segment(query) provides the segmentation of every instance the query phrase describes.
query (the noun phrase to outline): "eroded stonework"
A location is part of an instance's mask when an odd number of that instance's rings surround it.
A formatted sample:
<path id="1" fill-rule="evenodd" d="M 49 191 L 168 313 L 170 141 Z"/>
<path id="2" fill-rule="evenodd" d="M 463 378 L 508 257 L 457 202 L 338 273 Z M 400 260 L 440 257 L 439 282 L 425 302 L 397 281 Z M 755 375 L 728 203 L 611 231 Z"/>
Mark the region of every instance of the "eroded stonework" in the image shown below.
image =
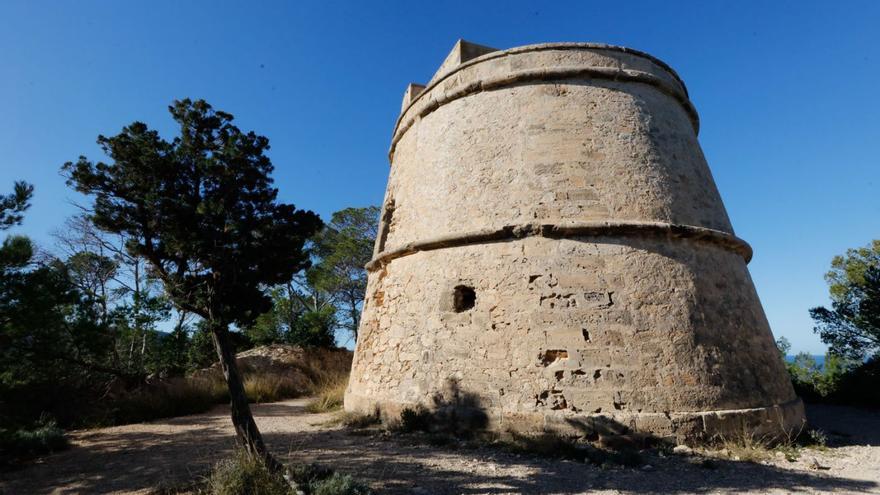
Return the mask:
<path id="1" fill-rule="evenodd" d="M 380 227 L 345 406 L 347 410 L 397 415 L 405 407 L 455 408 L 484 416 L 488 427 L 523 432 L 553 431 L 590 436 L 601 430 L 638 430 L 686 442 L 734 432 L 775 433 L 802 426 L 803 411 L 784 370 L 746 266 L 752 250 L 735 235 L 697 140 L 698 118 L 677 75 L 662 62 L 633 50 L 590 44 L 543 44 L 500 51 L 460 41 L 427 86 L 409 85 L 389 152 L 392 164 Z"/>

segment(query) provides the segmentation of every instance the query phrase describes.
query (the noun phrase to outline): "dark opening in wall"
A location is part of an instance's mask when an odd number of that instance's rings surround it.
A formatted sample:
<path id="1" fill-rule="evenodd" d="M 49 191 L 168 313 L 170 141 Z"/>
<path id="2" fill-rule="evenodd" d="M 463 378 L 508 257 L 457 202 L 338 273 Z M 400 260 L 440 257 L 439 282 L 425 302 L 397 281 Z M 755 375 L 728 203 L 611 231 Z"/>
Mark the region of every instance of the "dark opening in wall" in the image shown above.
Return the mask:
<path id="1" fill-rule="evenodd" d="M 475 290 L 471 287 L 461 285 L 454 287 L 453 302 L 453 307 L 455 312 L 463 312 L 471 309 L 475 306 L 476 296 Z"/>

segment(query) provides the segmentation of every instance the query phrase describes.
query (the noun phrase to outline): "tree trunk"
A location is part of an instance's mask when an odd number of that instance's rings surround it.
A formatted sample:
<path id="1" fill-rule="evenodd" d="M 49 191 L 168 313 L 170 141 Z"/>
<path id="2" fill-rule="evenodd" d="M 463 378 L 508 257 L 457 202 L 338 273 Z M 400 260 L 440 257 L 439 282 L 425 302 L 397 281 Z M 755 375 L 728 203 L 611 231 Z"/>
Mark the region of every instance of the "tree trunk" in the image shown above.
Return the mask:
<path id="1" fill-rule="evenodd" d="M 231 418 L 239 441 L 249 454 L 262 459 L 270 470 L 279 471 L 282 466 L 271 454 L 266 447 L 261 434 L 253 418 L 232 347 L 228 337 L 228 328 L 224 325 L 211 324 L 213 340 L 218 354 L 219 360 L 228 388 L 230 396 Z"/>

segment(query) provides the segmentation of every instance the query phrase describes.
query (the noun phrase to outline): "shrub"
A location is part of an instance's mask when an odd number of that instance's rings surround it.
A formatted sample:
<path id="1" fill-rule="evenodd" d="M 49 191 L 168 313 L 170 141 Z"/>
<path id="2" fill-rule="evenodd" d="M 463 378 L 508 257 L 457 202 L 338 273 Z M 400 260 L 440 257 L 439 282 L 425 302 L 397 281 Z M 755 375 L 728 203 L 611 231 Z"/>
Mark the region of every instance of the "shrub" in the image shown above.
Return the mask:
<path id="1" fill-rule="evenodd" d="M 326 479 L 316 481 L 310 484 L 308 492 L 312 495 L 367 495 L 373 492 L 368 487 L 361 483 L 355 480 L 350 476 L 337 473 L 334 473 Z"/>
<path id="2" fill-rule="evenodd" d="M 57 426 L 54 420 L 49 420 L 42 417 L 39 422 L 30 429 L 25 428 L 9 430 L 0 429 L 0 464 L 15 460 L 25 459 L 65 449 L 69 446 L 63 430 Z"/>
<path id="3" fill-rule="evenodd" d="M 371 491 L 367 486 L 355 480 L 351 476 L 337 473 L 330 469 L 316 465 L 299 465 L 289 469 L 288 475 L 292 483 L 279 473 L 271 473 L 261 461 L 250 456 L 244 450 L 239 450 L 232 458 L 220 462 L 215 465 L 205 485 L 205 494 L 216 495 L 293 495 L 298 491 L 308 495 L 371 495 Z"/>
<path id="4" fill-rule="evenodd" d="M 788 371 L 796 394 L 806 402 L 875 407 L 880 406 L 880 356 L 874 356 L 863 362 L 831 353 L 826 353 L 823 367 L 819 365 L 813 357 L 805 353 L 798 353 L 792 362 L 785 361 L 785 357 L 791 346 L 785 338 L 780 338 L 776 343 Z"/>
<path id="5" fill-rule="evenodd" d="M 309 465 L 301 465 L 291 468 L 289 472 L 291 479 L 297 484 L 298 488 L 308 495 L 368 495 L 372 493 L 367 486 L 355 480 L 350 476 L 337 473 L 330 469 L 314 464 Z"/>
<path id="6" fill-rule="evenodd" d="M 292 492 L 291 488 L 284 478 L 279 474 L 270 473 L 263 462 L 248 455 L 244 450 L 240 450 L 231 458 L 217 463 L 214 467 L 207 482 L 207 492 L 212 495 L 290 495 Z"/>
<path id="7" fill-rule="evenodd" d="M 863 364 L 849 371 L 837 381 L 835 390 L 829 394 L 828 400 L 833 403 L 876 408 L 880 406 L 880 355 L 873 357 Z"/>

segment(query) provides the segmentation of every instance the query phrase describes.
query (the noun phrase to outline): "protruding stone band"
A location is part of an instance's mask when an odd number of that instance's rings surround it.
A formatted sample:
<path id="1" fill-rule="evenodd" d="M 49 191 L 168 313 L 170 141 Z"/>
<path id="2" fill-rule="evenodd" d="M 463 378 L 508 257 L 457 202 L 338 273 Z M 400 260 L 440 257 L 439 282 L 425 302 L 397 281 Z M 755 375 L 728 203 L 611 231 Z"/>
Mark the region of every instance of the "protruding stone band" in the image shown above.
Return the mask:
<path id="1" fill-rule="evenodd" d="M 676 100 L 684 109 L 692 123 L 695 133 L 699 133 L 699 116 L 689 100 L 686 87 L 676 72 L 665 63 L 646 53 L 624 47 L 592 43 L 547 43 L 496 51 L 480 56 L 461 64 L 429 83 L 426 87 L 419 85 L 418 94 L 405 98 L 403 108 L 394 128 L 388 159 L 392 159 L 397 143 L 417 119 L 423 118 L 441 106 L 462 97 L 519 83 L 546 81 L 561 81 L 569 79 L 602 79 L 606 80 L 644 83 L 656 88 Z M 477 79 L 451 91 L 437 88 L 454 75 L 474 65 L 505 57 L 550 50 L 586 50 L 617 52 L 646 59 L 671 76 L 671 81 L 651 73 L 619 67 L 567 66 L 546 67 L 539 69 L 515 71 L 500 77 Z M 430 97 L 428 102 L 419 104 L 420 108 L 416 108 L 416 103 Z"/>
<path id="2" fill-rule="evenodd" d="M 598 221 L 557 224 L 536 224 L 510 225 L 495 229 L 487 229 L 460 234 L 443 236 L 411 243 L 381 252 L 365 266 L 368 271 L 375 271 L 395 259 L 421 252 L 468 245 L 502 241 L 529 237 L 564 238 L 587 237 L 643 237 L 647 236 L 686 239 L 712 244 L 740 255 L 748 263 L 752 256 L 752 249 L 748 243 L 732 234 L 709 228 L 660 222 L 643 222 Z"/>

